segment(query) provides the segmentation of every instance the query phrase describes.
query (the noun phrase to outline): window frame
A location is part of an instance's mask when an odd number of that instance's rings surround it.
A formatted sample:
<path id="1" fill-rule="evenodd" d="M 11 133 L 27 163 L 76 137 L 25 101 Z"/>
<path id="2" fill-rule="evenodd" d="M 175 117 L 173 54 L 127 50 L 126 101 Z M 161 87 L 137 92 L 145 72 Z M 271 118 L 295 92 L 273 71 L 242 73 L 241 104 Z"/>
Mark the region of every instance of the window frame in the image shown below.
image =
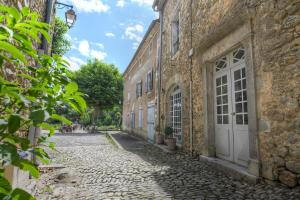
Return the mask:
<path id="1" fill-rule="evenodd" d="M 136 85 L 136 97 L 138 98 L 142 96 L 142 81 L 139 81 Z"/>
<path id="2" fill-rule="evenodd" d="M 171 25 L 171 55 L 173 56 L 179 51 L 180 41 L 180 18 L 179 11 L 177 8 L 177 11 L 175 15 L 172 20 Z M 175 33 L 176 31 L 176 35 Z"/>
<path id="3" fill-rule="evenodd" d="M 146 80 L 146 88 L 147 92 L 151 92 L 153 89 L 153 85 L 154 81 L 153 76 L 153 69 L 152 69 L 147 73 Z M 152 78 L 149 78 L 150 77 Z"/>

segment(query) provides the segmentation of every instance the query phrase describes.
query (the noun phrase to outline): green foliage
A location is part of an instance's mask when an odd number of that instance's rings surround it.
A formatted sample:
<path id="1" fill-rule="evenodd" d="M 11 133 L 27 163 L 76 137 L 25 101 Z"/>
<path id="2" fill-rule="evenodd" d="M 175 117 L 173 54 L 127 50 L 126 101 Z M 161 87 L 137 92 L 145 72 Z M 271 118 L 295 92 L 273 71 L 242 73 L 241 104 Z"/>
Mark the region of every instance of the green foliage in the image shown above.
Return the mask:
<path id="1" fill-rule="evenodd" d="M 18 153 L 20 151 L 26 151 L 31 148 L 36 157 L 47 164 L 49 157 L 45 151 L 40 146 L 48 145 L 50 148 L 54 148 L 54 144 L 48 141 L 49 136 L 53 135 L 56 127 L 52 126 L 49 122 L 52 120 L 57 120 L 70 125 L 70 121 L 64 117 L 57 114 L 54 108 L 64 105 L 68 105 L 80 113 L 84 113 L 86 109 L 86 104 L 81 93 L 77 91 L 78 87 L 69 77 L 70 73 L 67 69 L 67 63 L 59 56 L 38 55 L 35 46 L 41 42 L 40 35 L 42 35 L 49 41 L 49 25 L 38 21 L 39 17 L 38 14 L 30 12 L 29 8 L 26 7 L 19 11 L 15 8 L 0 6 L 0 113 L 0 199 L 14 200 L 21 199 L 21 200 L 34 199 L 30 194 L 18 188 L 13 189 L 10 184 L 4 177 L 4 170 L 6 166 L 13 165 L 23 170 L 27 171 L 34 177 L 39 177 L 39 172 L 36 166 L 31 161 L 21 158 Z M 37 146 L 32 144 L 27 138 L 21 136 L 21 133 L 28 133 L 29 126 L 37 126 L 50 130 L 48 137 L 40 136 Z"/>
<path id="2" fill-rule="evenodd" d="M 168 127 L 165 127 L 164 134 L 165 132 L 165 136 L 171 138 L 173 133 L 173 129 L 169 126 L 166 126 Z"/>
<path id="3" fill-rule="evenodd" d="M 68 52 L 71 48 L 71 43 L 65 36 L 69 29 L 67 25 L 63 20 L 58 17 L 56 17 L 55 22 L 54 32 L 53 35 L 51 52 L 52 54 L 56 54 L 62 56 Z"/>
<path id="4" fill-rule="evenodd" d="M 100 113 L 100 119 L 99 117 L 98 122 L 99 126 L 111 126 L 116 128 L 120 128 L 121 127 L 122 113 L 122 107 L 120 105 L 116 105 L 118 106 L 115 106 L 111 109 L 109 109 L 105 110 Z"/>
<path id="5" fill-rule="evenodd" d="M 77 83 L 79 87 L 79 91 L 88 95 L 85 98 L 90 106 L 98 107 L 102 109 L 106 109 L 111 108 L 115 105 L 120 103 L 122 99 L 123 83 L 123 78 L 119 71 L 114 65 L 106 64 L 101 61 L 94 59 L 96 60 L 90 60 L 87 64 L 82 66 L 81 69 L 74 74 L 74 79 Z"/>

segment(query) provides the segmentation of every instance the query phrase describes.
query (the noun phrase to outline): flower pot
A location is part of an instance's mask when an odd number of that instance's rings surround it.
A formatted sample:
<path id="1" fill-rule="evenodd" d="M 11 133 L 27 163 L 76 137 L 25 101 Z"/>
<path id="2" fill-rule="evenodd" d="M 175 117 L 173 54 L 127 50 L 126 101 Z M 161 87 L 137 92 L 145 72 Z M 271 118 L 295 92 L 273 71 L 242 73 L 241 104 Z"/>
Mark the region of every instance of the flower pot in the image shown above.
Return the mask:
<path id="1" fill-rule="evenodd" d="M 159 133 L 156 135 L 156 143 L 159 144 L 163 144 L 163 135 Z"/>
<path id="2" fill-rule="evenodd" d="M 176 148 L 176 139 L 174 138 L 169 138 L 167 139 L 166 140 L 166 141 L 168 148 L 170 151 L 174 151 Z"/>

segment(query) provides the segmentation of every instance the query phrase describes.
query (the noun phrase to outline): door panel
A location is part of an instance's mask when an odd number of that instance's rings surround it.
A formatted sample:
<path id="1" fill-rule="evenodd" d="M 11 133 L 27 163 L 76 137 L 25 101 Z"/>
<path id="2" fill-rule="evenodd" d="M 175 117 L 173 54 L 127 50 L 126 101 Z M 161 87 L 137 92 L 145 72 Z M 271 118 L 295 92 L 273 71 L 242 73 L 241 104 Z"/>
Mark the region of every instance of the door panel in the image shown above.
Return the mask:
<path id="1" fill-rule="evenodd" d="M 239 164 L 246 166 L 248 164 L 249 154 L 249 147 L 248 124 L 248 117 L 247 92 L 246 73 L 245 64 L 243 63 L 231 69 L 232 84 L 233 86 L 232 92 L 234 97 L 232 100 L 233 108 L 233 121 L 234 143 L 234 161 Z"/>
<path id="2" fill-rule="evenodd" d="M 154 114 L 155 110 L 154 106 L 150 106 L 148 107 L 147 122 L 147 131 L 148 139 L 150 142 L 154 142 L 155 129 L 154 125 L 155 127 L 155 123 Z"/>
<path id="3" fill-rule="evenodd" d="M 228 160 L 233 160 L 233 140 L 232 123 L 232 119 L 230 114 L 231 108 L 231 96 L 230 89 L 231 91 L 230 74 L 227 70 L 226 72 L 219 73 L 215 78 L 215 87 L 214 85 L 215 91 L 215 126 L 216 148 L 216 153 L 218 157 Z"/>

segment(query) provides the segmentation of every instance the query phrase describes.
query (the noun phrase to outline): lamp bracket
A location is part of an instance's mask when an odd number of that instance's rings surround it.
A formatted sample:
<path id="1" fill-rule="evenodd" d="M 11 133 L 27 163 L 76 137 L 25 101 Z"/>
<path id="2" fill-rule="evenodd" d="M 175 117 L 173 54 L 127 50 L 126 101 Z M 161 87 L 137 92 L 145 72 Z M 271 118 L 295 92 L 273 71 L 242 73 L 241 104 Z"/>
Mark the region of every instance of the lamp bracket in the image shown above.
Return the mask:
<path id="1" fill-rule="evenodd" d="M 67 8 L 72 9 L 73 9 L 73 5 L 70 5 L 56 1 L 55 0 L 55 4 L 56 4 L 58 9 L 63 9 L 67 7 Z"/>

